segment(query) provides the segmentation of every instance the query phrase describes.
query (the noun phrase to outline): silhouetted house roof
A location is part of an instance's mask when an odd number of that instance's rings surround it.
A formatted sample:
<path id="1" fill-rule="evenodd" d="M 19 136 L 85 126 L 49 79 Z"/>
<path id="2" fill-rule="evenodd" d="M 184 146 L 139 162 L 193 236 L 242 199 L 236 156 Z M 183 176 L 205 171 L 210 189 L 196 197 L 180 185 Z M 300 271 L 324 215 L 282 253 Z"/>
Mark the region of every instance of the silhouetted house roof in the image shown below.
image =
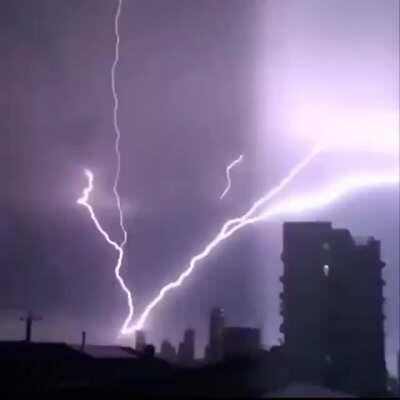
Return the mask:
<path id="1" fill-rule="evenodd" d="M 312 397 L 343 398 L 354 398 L 357 396 L 350 395 L 342 392 L 338 392 L 322 387 L 315 385 L 305 383 L 297 382 L 293 382 L 283 389 L 265 395 L 264 398 L 286 398 L 301 397 L 308 398 Z"/>
<path id="2" fill-rule="evenodd" d="M 0 342 L 0 360 L 43 360 L 76 360 L 89 359 L 85 354 L 79 352 L 63 343 L 42 343 L 10 342 L 4 341 L 6 342 Z"/>
<path id="3" fill-rule="evenodd" d="M 81 347 L 78 345 L 71 345 L 70 347 L 75 350 L 87 356 L 98 359 L 135 359 L 139 358 L 139 353 L 132 349 L 128 347 L 117 346 L 95 345 L 86 345 L 82 351 Z"/>
<path id="4" fill-rule="evenodd" d="M 64 390 L 109 388 L 114 390 L 125 389 L 135 393 L 158 390 L 158 383 L 166 379 L 173 371 L 168 363 L 153 357 L 146 357 L 127 347 L 86 345 L 83 352 L 79 346 L 67 345 L 63 343 L 0 342 L 0 363 L 3 367 L 1 379 L 0 391 L 23 391 Z"/>

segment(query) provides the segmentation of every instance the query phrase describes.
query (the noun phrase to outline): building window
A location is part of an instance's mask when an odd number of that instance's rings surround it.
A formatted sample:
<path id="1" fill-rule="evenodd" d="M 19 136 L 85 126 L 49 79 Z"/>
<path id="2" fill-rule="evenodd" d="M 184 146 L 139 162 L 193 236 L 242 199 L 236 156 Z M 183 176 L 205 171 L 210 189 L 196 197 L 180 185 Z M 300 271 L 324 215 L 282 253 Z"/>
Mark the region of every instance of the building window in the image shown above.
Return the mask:
<path id="1" fill-rule="evenodd" d="M 332 362 L 331 356 L 328 354 L 326 354 L 325 357 L 325 362 L 329 364 L 333 363 Z"/>
<path id="2" fill-rule="evenodd" d="M 322 246 L 324 250 L 329 251 L 331 248 L 330 244 L 328 242 L 324 242 Z"/>

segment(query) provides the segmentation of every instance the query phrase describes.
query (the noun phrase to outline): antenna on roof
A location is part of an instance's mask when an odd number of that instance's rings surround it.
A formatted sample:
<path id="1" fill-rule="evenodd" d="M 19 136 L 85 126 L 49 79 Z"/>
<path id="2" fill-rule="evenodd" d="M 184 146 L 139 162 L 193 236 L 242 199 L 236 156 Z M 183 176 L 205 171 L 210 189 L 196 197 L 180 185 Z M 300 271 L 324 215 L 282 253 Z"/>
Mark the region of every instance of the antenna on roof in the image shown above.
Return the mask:
<path id="1" fill-rule="evenodd" d="M 43 319 L 42 316 L 36 315 L 33 314 L 32 311 L 28 311 L 27 315 L 19 318 L 21 321 L 25 321 L 26 323 L 26 330 L 25 341 L 28 343 L 32 342 L 31 341 L 32 327 L 32 323 Z"/>
<path id="2" fill-rule="evenodd" d="M 81 344 L 81 350 L 82 352 L 85 348 L 86 342 L 86 331 L 82 331 Z"/>

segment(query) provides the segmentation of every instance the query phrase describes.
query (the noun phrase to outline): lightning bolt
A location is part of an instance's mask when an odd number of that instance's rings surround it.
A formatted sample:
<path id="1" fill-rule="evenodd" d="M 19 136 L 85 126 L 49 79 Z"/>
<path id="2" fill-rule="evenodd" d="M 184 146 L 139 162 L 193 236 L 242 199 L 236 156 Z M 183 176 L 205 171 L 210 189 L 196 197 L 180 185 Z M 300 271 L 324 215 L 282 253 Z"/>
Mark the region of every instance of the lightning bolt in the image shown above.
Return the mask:
<path id="1" fill-rule="evenodd" d="M 119 100 L 116 85 L 115 73 L 119 60 L 119 47 L 120 43 L 119 26 L 119 22 L 122 6 L 122 0 L 118 0 L 118 4 L 114 22 L 115 34 L 115 55 L 111 70 L 111 87 L 114 101 L 113 114 L 113 124 L 116 137 L 115 140 L 115 150 L 117 161 L 116 171 L 113 186 L 113 192 L 116 200 L 119 216 L 119 223 L 121 230 L 123 233 L 123 238 L 120 247 L 122 251 L 115 269 L 115 275 L 121 287 L 127 296 L 129 311 L 122 328 L 126 328 L 130 322 L 133 316 L 134 310 L 131 291 L 129 290 L 120 274 L 124 254 L 123 250 L 128 238 L 127 231 L 124 224 L 124 219 L 120 196 L 118 190 L 121 167 L 121 161 L 120 144 L 121 134 L 118 121 L 118 116 Z"/>
<path id="2" fill-rule="evenodd" d="M 101 225 L 97 218 L 93 208 L 89 202 L 90 195 L 93 190 L 94 174 L 89 170 L 85 170 L 85 174 L 88 180 L 88 185 L 83 191 L 82 195 L 77 201 L 78 204 L 86 207 L 95 226 L 100 233 L 105 239 L 118 253 L 118 259 L 114 270 L 115 276 L 119 284 L 126 296 L 128 305 L 128 314 L 123 324 L 123 329 L 127 328 L 133 316 L 134 310 L 132 294 L 123 279 L 120 273 L 124 256 L 124 248 L 127 242 L 128 235 L 124 223 L 124 217 L 121 203 L 121 199 L 118 190 L 121 168 L 121 157 L 120 146 L 121 132 L 119 127 L 118 118 L 119 100 L 116 85 L 115 73 L 119 60 L 119 47 L 120 43 L 119 26 L 119 19 L 121 14 L 122 4 L 122 0 L 118 0 L 117 8 L 114 21 L 115 35 L 115 50 L 114 59 L 112 64 L 110 73 L 111 79 L 111 87 L 114 105 L 113 108 L 113 125 L 115 133 L 116 170 L 112 188 L 116 201 L 119 217 L 119 223 L 123 236 L 120 244 L 111 239 L 109 235 Z"/>
<path id="3" fill-rule="evenodd" d="M 93 208 L 89 202 L 90 195 L 94 188 L 94 175 L 90 170 L 86 169 L 84 171 L 88 181 L 87 187 L 84 188 L 81 197 L 77 200 L 77 204 L 83 206 L 87 209 L 92 220 L 96 228 L 104 238 L 118 253 L 118 257 L 115 269 L 115 274 L 118 281 L 121 287 L 127 296 L 129 309 L 129 314 L 124 324 L 125 329 L 128 326 L 129 322 L 133 315 L 133 301 L 131 293 L 128 287 L 127 287 L 119 273 L 122 264 L 124 253 L 123 246 L 111 239 L 109 235 L 100 223 L 97 217 Z"/>
<path id="4" fill-rule="evenodd" d="M 314 158 L 318 155 L 325 149 L 325 145 L 321 143 L 315 146 L 310 153 L 293 168 L 279 184 L 272 189 L 265 195 L 255 202 L 251 208 L 244 214 L 241 217 L 229 220 L 224 224 L 219 232 L 216 236 L 205 248 L 202 252 L 192 258 L 188 268 L 179 276 L 177 280 L 163 287 L 153 301 L 149 303 L 135 325 L 128 329 L 126 324 L 120 332 L 122 334 L 126 334 L 133 333 L 134 331 L 142 329 L 145 322 L 148 316 L 153 309 L 164 297 L 166 293 L 175 288 L 180 286 L 185 279 L 189 276 L 196 266 L 197 262 L 208 256 L 213 249 L 215 247 L 222 241 L 231 228 L 231 226 L 239 226 L 260 208 L 286 188 L 300 172 L 310 164 Z"/>
<path id="5" fill-rule="evenodd" d="M 261 207 L 263 206 L 288 186 L 296 177 L 298 175 L 323 151 L 326 149 L 327 145 L 320 143 L 313 147 L 311 151 L 291 170 L 289 172 L 280 182 L 280 183 L 273 188 L 265 195 L 258 200 L 252 205 L 248 211 L 239 218 L 233 219 L 227 222 L 224 226 L 224 230 L 227 230 L 232 225 L 238 224 L 247 219 L 253 214 Z"/>
<path id="6" fill-rule="evenodd" d="M 309 154 L 297 164 L 280 182 L 265 195 L 255 202 L 249 210 L 240 217 L 229 220 L 224 224 L 219 232 L 216 236 L 205 248 L 202 252 L 192 258 L 188 268 L 179 276 L 177 280 L 163 287 L 153 301 L 149 303 L 135 325 L 128 329 L 126 324 L 120 332 L 122 334 L 127 334 L 132 333 L 136 330 L 142 329 L 144 324 L 150 313 L 157 304 L 162 301 L 166 293 L 175 288 L 180 286 L 185 279 L 189 276 L 196 266 L 198 261 L 200 261 L 209 255 L 212 250 L 223 240 L 225 239 L 225 235 L 229 234 L 231 227 L 240 226 L 254 214 L 260 207 L 264 206 L 273 198 L 288 186 L 298 174 L 312 162 L 314 158 L 318 155 L 325 149 L 327 145 L 321 142 L 313 147 Z"/>
<path id="7" fill-rule="evenodd" d="M 147 319 L 152 311 L 163 299 L 168 292 L 180 286 L 184 281 L 193 271 L 199 262 L 208 256 L 212 251 L 215 248 L 238 231 L 247 226 L 270 219 L 272 217 L 285 215 L 296 214 L 310 210 L 315 210 L 328 205 L 338 200 L 342 197 L 354 191 L 367 187 L 377 187 L 398 184 L 400 175 L 392 172 L 383 174 L 372 174 L 356 175 L 348 177 L 341 182 L 337 182 L 317 192 L 289 198 L 261 211 L 258 215 L 229 221 L 224 225 L 214 239 L 205 247 L 203 251 L 191 259 L 189 267 L 174 281 L 166 285 L 160 290 L 158 294 L 147 306 L 135 324 L 127 329 L 121 330 L 121 334 L 130 334 L 137 330 L 142 329 Z M 252 208 L 256 209 L 260 207 L 253 206 Z"/>
<path id="8" fill-rule="evenodd" d="M 111 87 L 114 101 L 113 114 L 113 123 L 116 136 L 115 143 L 115 150 L 117 161 L 116 171 L 113 186 L 113 191 L 116 201 L 119 214 L 119 221 L 121 229 L 123 233 L 123 239 L 121 245 L 122 248 L 127 242 L 127 232 L 125 228 L 123 214 L 120 197 L 118 190 L 118 186 L 121 168 L 121 161 L 120 144 L 121 134 L 118 121 L 118 116 L 119 100 L 116 88 L 115 72 L 119 61 L 119 47 L 120 43 L 119 28 L 119 21 L 122 5 L 122 0 L 118 0 L 118 5 L 115 17 L 115 35 L 116 39 L 115 46 L 115 55 L 111 70 Z"/>
<path id="9" fill-rule="evenodd" d="M 120 273 L 124 255 L 124 249 L 128 237 L 124 222 L 124 217 L 118 187 L 121 169 L 121 159 L 120 146 L 121 134 L 118 121 L 119 98 L 116 88 L 115 72 L 119 61 L 119 47 L 120 43 L 119 28 L 119 22 L 122 6 L 122 0 L 118 0 L 118 4 L 115 16 L 115 55 L 111 70 L 111 86 L 114 104 L 113 111 L 113 123 L 115 134 L 115 150 L 117 162 L 116 171 L 113 184 L 113 192 L 116 200 L 119 217 L 119 223 L 123 236 L 120 244 L 110 238 L 109 234 L 104 230 L 97 218 L 93 208 L 89 201 L 90 195 L 93 190 L 94 175 L 90 170 L 85 170 L 85 174 L 88 180 L 88 184 L 77 201 L 79 205 L 86 207 L 96 228 L 105 239 L 118 253 L 118 259 L 115 268 L 115 275 L 128 300 L 129 312 L 120 331 L 121 334 L 129 334 L 143 327 L 147 319 L 153 310 L 164 298 L 167 293 L 181 285 L 184 281 L 195 269 L 200 261 L 204 260 L 216 247 L 244 227 L 264 221 L 273 217 L 300 213 L 321 208 L 334 202 L 353 191 L 368 187 L 379 187 L 399 183 L 399 176 L 393 173 L 356 175 L 348 177 L 317 192 L 291 197 L 267 207 L 267 203 L 284 189 L 303 169 L 309 165 L 314 158 L 324 150 L 324 146 L 320 145 L 315 147 L 300 163 L 296 165 L 280 183 L 253 204 L 248 211 L 238 218 L 231 219 L 226 222 L 211 242 L 198 254 L 191 259 L 188 268 L 174 281 L 162 287 L 158 294 L 146 307 L 136 322 L 130 326 L 134 311 L 131 291 L 126 285 Z M 242 155 L 226 167 L 227 186 L 221 195 L 220 200 L 228 193 L 231 187 L 231 181 L 230 172 L 233 167 L 242 161 Z"/>
<path id="10" fill-rule="evenodd" d="M 237 159 L 232 162 L 227 166 L 226 171 L 227 185 L 225 189 L 222 193 L 220 197 L 220 200 L 224 198 L 224 197 L 229 191 L 231 187 L 231 181 L 230 172 L 233 167 L 241 162 L 243 158 L 243 155 L 240 155 Z"/>

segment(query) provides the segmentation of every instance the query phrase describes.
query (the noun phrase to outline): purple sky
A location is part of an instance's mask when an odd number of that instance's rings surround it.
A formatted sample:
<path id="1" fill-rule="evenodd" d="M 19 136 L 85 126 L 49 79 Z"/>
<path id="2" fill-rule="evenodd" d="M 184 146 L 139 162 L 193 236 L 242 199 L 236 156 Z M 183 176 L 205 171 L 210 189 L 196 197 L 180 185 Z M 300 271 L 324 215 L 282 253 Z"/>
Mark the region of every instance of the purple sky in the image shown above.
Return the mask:
<path id="1" fill-rule="evenodd" d="M 120 189 L 130 234 L 123 274 L 134 293 L 138 313 L 165 283 L 175 278 L 187 265 L 189 258 L 212 238 L 226 218 L 237 216 L 285 175 L 290 168 L 303 157 L 319 134 L 322 119 L 329 126 L 356 113 L 370 115 L 378 110 L 396 114 L 399 106 L 399 3 L 395 1 L 345 0 L 214 1 L 208 0 L 124 0 L 120 24 L 121 44 L 117 80 L 120 102 L 122 165 Z M 115 164 L 110 72 L 114 51 L 114 18 L 117 2 L 109 0 L 2 0 L 0 12 L 0 111 L 0 154 L 2 189 L 0 196 L 0 262 L 3 274 L 0 283 L 0 338 L 19 338 L 24 334 L 18 316 L 30 307 L 45 318 L 33 328 L 35 339 L 78 341 L 81 329 L 87 329 L 89 342 L 113 342 L 126 314 L 126 304 L 113 275 L 114 252 L 96 232 L 85 210 L 74 204 L 85 183 L 83 168 L 91 168 L 97 177 L 94 204 L 99 217 L 114 236 L 119 235 L 116 209 L 111 190 Z M 187 326 L 196 328 L 199 349 L 204 347 L 209 307 L 218 304 L 225 308 L 229 323 L 263 326 L 264 342 L 268 345 L 278 342 L 282 219 L 246 229 L 216 251 L 180 289 L 171 294 L 149 319 L 150 336 L 156 343 L 164 336 L 176 343 Z M 393 372 L 395 351 L 399 345 L 399 192 L 398 188 L 361 192 L 325 209 L 304 215 L 301 220 L 331 220 L 335 227 L 349 228 L 354 235 L 372 235 L 382 241 L 385 285 L 388 365 Z M 320 157 L 286 192 L 293 193 L 315 188 L 355 170 L 372 171 L 397 167 L 398 157 L 360 152 L 331 152 Z M 222 202 L 218 198 L 225 185 L 225 166 L 240 154 L 245 154 L 245 161 L 233 171 L 233 189 Z"/>

